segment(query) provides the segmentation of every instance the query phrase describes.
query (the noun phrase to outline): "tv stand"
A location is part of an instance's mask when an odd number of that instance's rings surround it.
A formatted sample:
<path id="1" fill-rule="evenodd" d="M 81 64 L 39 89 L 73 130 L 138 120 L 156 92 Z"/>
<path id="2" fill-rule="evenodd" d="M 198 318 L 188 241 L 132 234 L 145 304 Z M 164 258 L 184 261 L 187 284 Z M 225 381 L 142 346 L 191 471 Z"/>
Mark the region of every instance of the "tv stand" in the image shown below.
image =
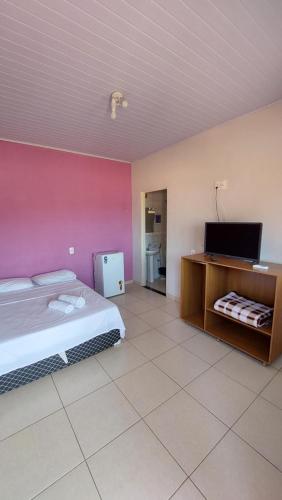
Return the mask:
<path id="1" fill-rule="evenodd" d="M 218 260 L 212 255 L 211 254 L 210 259 L 212 262 L 216 262 Z"/>
<path id="2" fill-rule="evenodd" d="M 202 254 L 182 257 L 181 274 L 181 317 L 194 326 L 246 353 L 265 363 L 270 363 L 282 353 L 282 264 L 266 263 L 269 267 L 265 270 L 253 269 L 252 263 L 231 258 L 217 256 L 215 261 L 213 256 Z M 231 291 L 234 291 L 241 295 L 274 308 L 272 325 L 257 328 L 216 311 L 213 307 L 216 300 Z"/>

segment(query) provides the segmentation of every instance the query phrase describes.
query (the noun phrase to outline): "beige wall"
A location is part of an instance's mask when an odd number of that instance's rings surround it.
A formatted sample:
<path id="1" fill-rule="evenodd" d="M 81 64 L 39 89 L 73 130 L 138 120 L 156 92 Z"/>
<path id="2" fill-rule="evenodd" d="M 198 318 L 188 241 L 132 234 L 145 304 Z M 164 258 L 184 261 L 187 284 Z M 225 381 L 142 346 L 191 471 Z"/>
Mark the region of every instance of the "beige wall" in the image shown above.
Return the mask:
<path id="1" fill-rule="evenodd" d="M 133 244 L 134 280 L 142 282 L 141 227 L 141 193 L 167 188 L 167 229 L 168 233 L 167 256 L 167 291 L 169 295 L 179 297 L 180 259 L 181 255 L 189 254 L 192 248 L 199 252 L 203 250 L 203 233 L 205 221 L 216 220 L 214 181 L 228 179 L 228 189 L 219 193 L 220 206 L 224 221 L 260 221 L 264 223 L 262 243 L 262 259 L 282 262 L 282 100 L 272 105 L 209 130 L 133 163 Z"/>

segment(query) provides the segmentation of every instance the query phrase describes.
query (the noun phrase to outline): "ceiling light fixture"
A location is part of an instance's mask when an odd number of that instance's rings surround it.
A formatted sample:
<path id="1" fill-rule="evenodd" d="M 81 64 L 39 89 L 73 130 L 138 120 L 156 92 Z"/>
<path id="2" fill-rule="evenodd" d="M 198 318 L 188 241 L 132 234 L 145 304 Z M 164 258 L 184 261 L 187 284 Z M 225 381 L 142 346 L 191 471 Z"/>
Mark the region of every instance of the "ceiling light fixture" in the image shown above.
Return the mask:
<path id="1" fill-rule="evenodd" d="M 127 108 L 128 106 L 128 102 L 120 91 L 113 91 L 111 95 L 111 117 L 114 121 L 116 119 L 117 113 L 116 114 L 117 107 Z"/>

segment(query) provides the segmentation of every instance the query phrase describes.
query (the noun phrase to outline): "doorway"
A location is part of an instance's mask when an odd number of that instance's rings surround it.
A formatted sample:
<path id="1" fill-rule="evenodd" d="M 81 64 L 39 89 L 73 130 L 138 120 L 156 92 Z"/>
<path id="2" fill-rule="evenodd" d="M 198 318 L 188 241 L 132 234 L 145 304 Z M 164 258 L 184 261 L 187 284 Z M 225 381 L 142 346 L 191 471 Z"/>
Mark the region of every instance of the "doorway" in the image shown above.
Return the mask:
<path id="1" fill-rule="evenodd" d="M 146 273 L 146 288 L 166 296 L 166 262 L 167 240 L 167 189 L 145 193 L 145 239 Z"/>

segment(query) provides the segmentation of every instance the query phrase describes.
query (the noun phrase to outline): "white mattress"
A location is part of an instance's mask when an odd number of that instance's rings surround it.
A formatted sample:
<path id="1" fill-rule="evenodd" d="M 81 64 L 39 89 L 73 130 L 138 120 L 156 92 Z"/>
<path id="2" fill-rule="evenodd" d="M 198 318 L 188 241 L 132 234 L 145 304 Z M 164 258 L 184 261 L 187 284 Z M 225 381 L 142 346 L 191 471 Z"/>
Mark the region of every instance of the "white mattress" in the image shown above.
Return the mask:
<path id="1" fill-rule="evenodd" d="M 0 375 L 28 365 L 55 354 L 63 352 L 85 341 L 114 329 L 119 329 L 122 339 L 125 333 L 125 328 L 117 306 L 98 294 L 78 280 L 67 283 L 44 286 L 36 286 L 30 289 L 0 294 Z M 85 297 L 86 305 L 81 309 L 75 309 L 72 313 L 68 314 L 48 309 L 48 304 L 50 300 L 58 297 L 62 293 Z"/>

